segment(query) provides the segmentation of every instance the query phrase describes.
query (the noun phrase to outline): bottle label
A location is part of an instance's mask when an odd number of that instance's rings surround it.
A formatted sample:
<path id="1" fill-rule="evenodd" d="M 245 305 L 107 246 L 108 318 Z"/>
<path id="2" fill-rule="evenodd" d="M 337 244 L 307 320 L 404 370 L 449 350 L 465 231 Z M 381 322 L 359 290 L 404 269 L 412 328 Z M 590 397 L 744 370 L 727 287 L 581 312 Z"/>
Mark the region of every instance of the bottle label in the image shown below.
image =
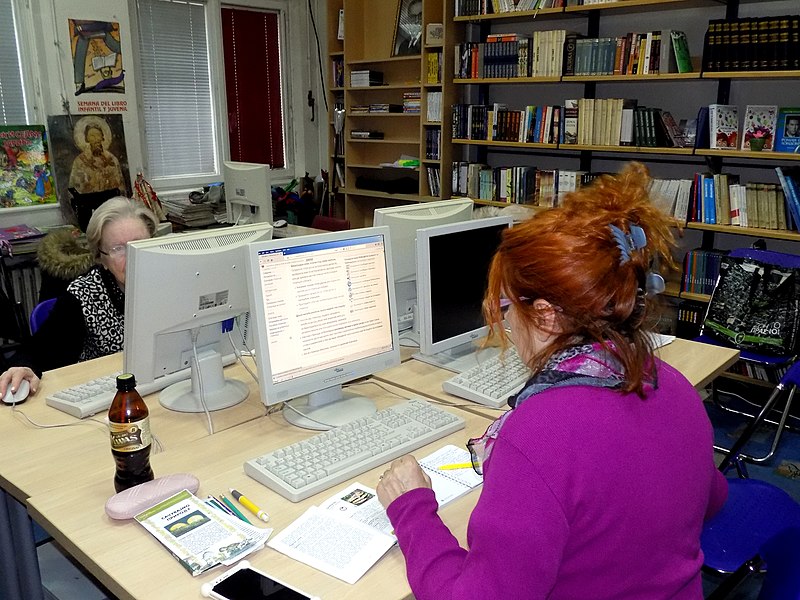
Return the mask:
<path id="1" fill-rule="evenodd" d="M 120 452 L 135 452 L 149 446 L 152 441 L 149 422 L 149 416 L 139 421 L 127 423 L 118 423 L 110 422 L 109 425 L 112 450 Z"/>

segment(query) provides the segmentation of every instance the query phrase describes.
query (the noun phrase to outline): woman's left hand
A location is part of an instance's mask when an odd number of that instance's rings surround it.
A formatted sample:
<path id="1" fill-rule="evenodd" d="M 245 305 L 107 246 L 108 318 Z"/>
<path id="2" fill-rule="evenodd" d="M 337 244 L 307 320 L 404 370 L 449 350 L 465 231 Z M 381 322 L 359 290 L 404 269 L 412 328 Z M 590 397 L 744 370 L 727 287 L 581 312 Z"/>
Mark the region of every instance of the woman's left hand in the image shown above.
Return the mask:
<path id="1" fill-rule="evenodd" d="M 378 499 L 386 509 L 394 500 L 407 491 L 418 488 L 432 488 L 431 482 L 429 477 L 421 468 L 415 458 L 411 455 L 406 455 L 392 462 L 390 468 L 381 475 L 377 488 Z"/>

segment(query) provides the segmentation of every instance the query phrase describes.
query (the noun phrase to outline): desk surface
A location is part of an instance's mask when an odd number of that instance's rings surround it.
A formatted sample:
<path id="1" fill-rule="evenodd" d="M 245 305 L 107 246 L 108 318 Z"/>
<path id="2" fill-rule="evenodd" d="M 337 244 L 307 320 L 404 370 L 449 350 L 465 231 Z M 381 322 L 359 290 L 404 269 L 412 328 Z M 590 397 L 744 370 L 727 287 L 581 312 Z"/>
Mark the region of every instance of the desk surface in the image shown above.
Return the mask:
<path id="1" fill-rule="evenodd" d="M 219 575 L 219 569 L 193 579 L 152 535 L 134 522 L 118 522 L 107 518 L 102 507 L 112 492 L 113 467 L 105 427 L 92 423 L 63 429 L 39 430 L 24 423 L 8 409 L 0 421 L 0 432 L 6 439 L 3 448 L 9 448 L 0 467 L 0 484 L 21 499 L 28 497 L 29 512 L 79 561 L 119 598 L 199 598 L 199 585 Z M 216 435 L 207 437 L 203 415 L 177 415 L 150 401 L 154 432 L 162 438 L 167 450 L 150 458 L 156 475 L 180 472 L 192 472 L 202 481 L 198 496 L 221 493 L 235 486 L 272 514 L 271 526 L 280 531 L 312 505 L 318 503 L 346 486 L 346 482 L 297 504 L 290 503 L 243 474 L 243 461 L 313 434 L 287 425 L 279 413 L 256 419 L 264 410 L 255 391 L 244 404 L 215 414 Z M 354 586 L 347 584 L 267 548 L 251 556 L 254 565 L 325 599 L 409 598 L 402 555 L 396 546 Z M 387 385 L 389 391 L 371 383 L 359 384 L 381 406 L 397 401 L 397 396 L 423 395 L 429 387 L 435 396 L 451 403 L 461 401 L 441 392 L 441 380 L 449 375 L 436 368 L 413 360 L 377 375 L 382 381 L 398 380 L 402 386 Z M 662 358 L 683 371 L 694 385 L 702 385 L 737 359 L 735 351 L 680 340 L 661 350 Z M 21 408 L 38 421 L 67 422 L 74 419 L 43 404 L 48 392 L 119 368 L 119 357 L 110 357 L 48 373 L 39 393 Z M 420 457 L 447 443 L 461 444 L 484 431 L 487 417 L 492 418 L 498 413 L 481 407 L 464 411 L 451 406 L 467 419 L 467 427 L 416 452 Z M 476 490 L 443 508 L 442 516 L 463 544 L 469 515 L 479 495 Z M 375 487 L 383 465 L 355 478 L 365 485 Z"/>
<path id="2" fill-rule="evenodd" d="M 29 511 L 63 546 L 116 595 L 122 598 L 198 598 L 201 584 L 218 576 L 220 568 L 193 579 L 154 537 L 135 521 L 113 521 L 104 514 L 104 503 L 112 493 L 110 468 L 84 479 L 83 483 L 51 494 L 43 494 L 29 498 Z M 312 505 L 317 505 L 347 485 L 343 483 L 299 503 L 289 502 L 245 475 L 242 466 L 244 461 L 269 450 L 304 438 L 314 433 L 288 426 L 280 414 L 274 413 L 267 416 L 154 456 L 151 461 L 156 475 L 178 472 L 191 472 L 200 479 L 199 497 L 226 492 L 231 486 L 239 489 L 271 514 L 269 526 L 280 532 Z M 247 558 L 257 567 L 324 599 L 401 599 L 410 595 L 400 548 L 394 547 L 355 585 L 350 585 L 266 547 Z M 477 490 L 447 505 L 442 512 L 444 519 L 464 544 L 467 519 L 479 495 Z M 461 413 L 467 421 L 466 428 L 417 451 L 416 456 L 423 456 L 448 443 L 462 446 L 469 436 L 481 435 L 487 422 L 481 416 Z M 396 402 L 397 396 L 369 383 L 360 385 L 359 392 L 372 397 L 380 407 Z M 385 466 L 380 466 L 353 479 L 374 488 Z M 170 590 L 166 597 L 163 590 L 166 584 Z"/>
<path id="3" fill-rule="evenodd" d="M 678 338 L 671 343 L 658 349 L 657 354 L 663 360 L 677 369 L 697 388 L 702 388 L 737 361 L 739 354 L 738 350 L 705 344 Z M 442 382 L 451 377 L 454 373 L 417 360 L 403 362 L 400 366 L 376 373 L 375 377 L 381 380 L 462 408 L 472 412 L 477 412 L 494 419 L 501 410 L 477 405 L 442 391 Z"/>
<path id="4" fill-rule="evenodd" d="M 45 398 L 54 392 L 100 376 L 122 371 L 122 354 L 116 354 L 48 372 L 43 377 L 38 392 L 19 407 L 20 411 L 37 423 L 49 425 L 71 423 L 76 426 L 43 429 L 33 426 L 18 414 L 13 414 L 10 406 L 0 406 L 0 436 L 3 440 L 3 460 L 0 469 L 0 486 L 23 503 L 30 496 L 70 486 L 83 481 L 89 472 L 96 471 L 113 476 L 114 467 L 110 451 L 108 432 L 103 413 L 81 420 L 45 405 Z M 173 412 L 162 407 L 156 399 L 156 394 L 146 398 L 150 410 L 152 430 L 167 451 L 208 435 L 205 415 Z M 239 364 L 226 368 L 225 373 L 248 384 L 251 393 L 244 402 L 232 408 L 211 413 L 215 430 L 220 431 L 264 415 L 265 411 L 257 385 Z"/>

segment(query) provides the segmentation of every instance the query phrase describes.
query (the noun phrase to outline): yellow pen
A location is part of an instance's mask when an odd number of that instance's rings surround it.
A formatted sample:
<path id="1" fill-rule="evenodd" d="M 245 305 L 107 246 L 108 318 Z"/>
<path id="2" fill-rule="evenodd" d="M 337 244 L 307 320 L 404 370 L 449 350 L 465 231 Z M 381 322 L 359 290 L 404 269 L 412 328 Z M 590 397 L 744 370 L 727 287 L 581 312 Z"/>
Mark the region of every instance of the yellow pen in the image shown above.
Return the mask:
<path id="1" fill-rule="evenodd" d="M 230 492 L 234 498 L 236 500 L 252 513 L 260 519 L 265 522 L 269 521 L 269 515 L 235 489 L 230 488 Z"/>
<path id="2" fill-rule="evenodd" d="M 437 468 L 440 470 L 449 470 L 464 469 L 473 468 L 473 464 L 471 463 L 460 463 L 448 464 L 442 465 Z"/>

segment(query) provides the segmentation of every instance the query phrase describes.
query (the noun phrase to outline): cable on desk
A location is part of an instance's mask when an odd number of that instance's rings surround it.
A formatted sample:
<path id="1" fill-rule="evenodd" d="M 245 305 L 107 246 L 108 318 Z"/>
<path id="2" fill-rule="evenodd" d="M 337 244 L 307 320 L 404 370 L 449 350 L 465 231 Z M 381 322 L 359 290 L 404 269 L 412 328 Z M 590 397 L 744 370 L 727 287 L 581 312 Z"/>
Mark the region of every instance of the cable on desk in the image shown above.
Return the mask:
<path id="1" fill-rule="evenodd" d="M 259 382 L 257 375 L 251 370 L 249 366 L 245 363 L 243 355 L 234 342 L 233 337 L 231 331 L 228 331 L 227 334 L 235 355 L 236 355 L 238 361 L 254 380 L 257 385 Z"/>

